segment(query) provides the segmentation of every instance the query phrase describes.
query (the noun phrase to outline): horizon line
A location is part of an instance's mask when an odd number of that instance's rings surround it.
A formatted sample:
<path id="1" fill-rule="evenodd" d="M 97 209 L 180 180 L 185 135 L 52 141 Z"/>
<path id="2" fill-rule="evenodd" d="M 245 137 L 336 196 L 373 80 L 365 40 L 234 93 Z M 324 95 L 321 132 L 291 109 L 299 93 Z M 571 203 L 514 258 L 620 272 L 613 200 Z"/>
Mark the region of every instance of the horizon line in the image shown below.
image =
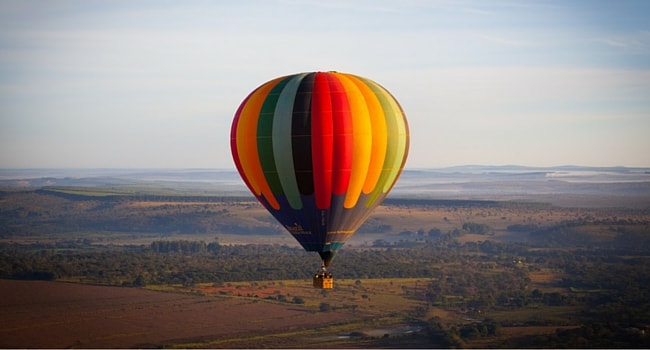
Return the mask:
<path id="1" fill-rule="evenodd" d="M 570 164 L 548 165 L 531 165 L 509 164 L 459 164 L 455 165 L 422 167 L 404 167 L 403 170 L 422 170 L 441 169 L 464 168 L 517 168 L 540 169 L 567 168 L 580 168 L 603 169 L 643 169 L 650 168 L 650 165 L 635 166 L 629 165 L 582 165 Z M 19 170 L 26 171 L 51 170 L 142 170 L 163 170 L 170 171 L 174 170 L 213 171 L 237 171 L 236 167 L 230 167 L 226 168 L 220 167 L 131 167 L 87 167 L 71 166 L 69 167 L 63 166 L 61 167 L 0 167 L 0 171 L 15 171 Z"/>

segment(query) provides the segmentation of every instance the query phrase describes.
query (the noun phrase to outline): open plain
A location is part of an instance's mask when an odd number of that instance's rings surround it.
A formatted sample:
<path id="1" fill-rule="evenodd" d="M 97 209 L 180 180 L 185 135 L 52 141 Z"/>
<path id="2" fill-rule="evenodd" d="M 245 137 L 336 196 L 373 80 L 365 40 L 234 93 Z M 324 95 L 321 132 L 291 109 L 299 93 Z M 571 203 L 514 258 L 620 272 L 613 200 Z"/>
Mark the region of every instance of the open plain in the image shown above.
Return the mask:
<path id="1" fill-rule="evenodd" d="M 473 172 L 409 173 L 395 190 L 398 195 L 387 199 L 342 250 L 334 262 L 335 288 L 327 291 L 311 288 L 311 275 L 318 267 L 318 257 L 304 252 L 256 201 L 242 194 L 227 175 L 223 184 L 206 181 L 202 172 L 192 181 L 178 181 L 179 174 L 158 173 L 155 177 L 173 176 L 173 181 L 138 178 L 33 178 L 2 181 L 0 206 L 0 348 L 435 348 L 446 347 L 487 348 L 556 347 L 647 348 L 650 344 L 650 296 L 647 291 L 650 273 L 650 192 L 647 172 L 615 169 L 598 173 L 496 173 L 477 174 Z"/>

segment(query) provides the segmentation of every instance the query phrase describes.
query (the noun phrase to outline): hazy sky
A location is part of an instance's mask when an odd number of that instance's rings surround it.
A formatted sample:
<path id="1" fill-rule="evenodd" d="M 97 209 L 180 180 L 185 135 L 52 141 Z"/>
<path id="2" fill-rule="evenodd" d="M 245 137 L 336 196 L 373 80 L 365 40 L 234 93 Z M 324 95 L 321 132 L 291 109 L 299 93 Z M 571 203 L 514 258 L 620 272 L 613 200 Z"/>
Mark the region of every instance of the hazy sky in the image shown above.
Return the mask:
<path id="1" fill-rule="evenodd" d="M 292 0 L 244 1 L 23 1 L 0 0 L 0 168 L 25 167 L 81 167 L 234 168 L 229 147 L 229 134 L 233 113 L 248 93 L 271 78 L 300 72 L 336 70 L 364 76 L 381 84 L 394 94 L 407 114 L 411 133 L 411 148 L 407 168 L 437 167 L 466 164 L 547 166 L 551 165 L 650 166 L 650 1 L 597 0 L 519 1 L 417 1 Z"/>

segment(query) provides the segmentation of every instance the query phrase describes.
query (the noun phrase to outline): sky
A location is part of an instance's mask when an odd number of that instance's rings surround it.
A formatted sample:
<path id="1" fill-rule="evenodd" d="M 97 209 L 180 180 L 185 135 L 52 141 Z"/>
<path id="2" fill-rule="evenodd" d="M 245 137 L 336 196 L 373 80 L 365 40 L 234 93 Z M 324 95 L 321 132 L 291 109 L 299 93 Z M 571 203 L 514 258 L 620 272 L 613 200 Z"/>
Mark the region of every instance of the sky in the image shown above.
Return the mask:
<path id="1" fill-rule="evenodd" d="M 465 0 L 391 0 L 140 1 L 136 0 L 21 1 L 0 0 L 0 168 L 211 168 L 234 169 L 229 142 L 231 121 L 239 104 L 256 87 L 279 76 L 310 71 L 340 71 L 362 76 L 380 83 L 396 97 L 408 117 L 411 141 L 407 169 L 446 167 L 466 164 L 547 166 L 566 165 L 650 167 L 650 1 L 547 0 Z"/>

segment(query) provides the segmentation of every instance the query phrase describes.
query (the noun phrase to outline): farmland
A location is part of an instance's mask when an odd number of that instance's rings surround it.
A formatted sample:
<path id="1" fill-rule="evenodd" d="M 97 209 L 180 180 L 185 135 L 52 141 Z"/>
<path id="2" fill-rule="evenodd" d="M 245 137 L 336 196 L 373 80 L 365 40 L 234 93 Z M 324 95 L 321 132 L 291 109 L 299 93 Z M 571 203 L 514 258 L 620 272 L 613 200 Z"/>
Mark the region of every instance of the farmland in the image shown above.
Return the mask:
<path id="1" fill-rule="evenodd" d="M 389 198 L 339 253 L 334 263 L 335 289 L 323 291 L 311 288 L 311 274 L 320 266 L 317 255 L 304 252 L 252 198 L 233 193 L 203 193 L 191 187 L 118 184 L 109 186 L 5 187 L 0 194 L 0 295 L 0 346 L 35 348 L 175 347 L 184 348 L 281 348 L 556 347 L 647 348 L 650 319 L 650 279 L 650 207 L 642 192 L 629 197 L 600 192 L 592 196 L 591 206 L 554 193 L 557 202 L 537 202 L 528 197 L 517 201 L 494 195 L 493 199 L 461 198 L 437 199 Z"/>
<path id="2" fill-rule="evenodd" d="M 235 347 L 251 345 L 251 339 L 257 339 L 258 344 L 268 343 L 263 337 L 304 332 L 307 336 L 312 328 L 350 321 L 349 312 L 334 312 L 315 315 L 308 307 L 290 306 L 244 299 L 200 296 L 186 293 L 167 293 L 131 288 L 122 288 L 51 282 L 0 280 L 0 288 L 4 297 L 1 302 L 4 314 L 0 319 L 0 346 L 7 348 L 23 347 L 32 348 L 121 348 L 173 346 L 188 346 Z"/>

